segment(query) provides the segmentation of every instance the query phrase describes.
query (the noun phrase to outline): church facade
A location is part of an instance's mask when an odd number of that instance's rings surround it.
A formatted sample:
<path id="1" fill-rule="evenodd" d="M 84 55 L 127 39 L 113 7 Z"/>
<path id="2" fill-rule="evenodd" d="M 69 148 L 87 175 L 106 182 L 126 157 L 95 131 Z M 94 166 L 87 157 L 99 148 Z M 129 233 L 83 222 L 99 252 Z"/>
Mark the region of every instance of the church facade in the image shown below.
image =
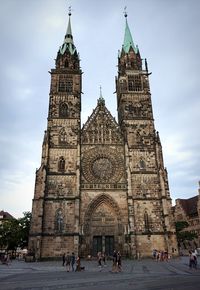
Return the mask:
<path id="1" fill-rule="evenodd" d="M 167 173 L 163 163 L 162 148 L 158 133 L 155 129 L 153 115 L 147 62 L 142 61 L 138 47 L 134 44 L 125 13 L 125 29 L 124 42 L 118 56 L 118 75 L 115 80 L 117 101 L 118 121 L 115 120 L 106 106 L 101 94 L 98 100 L 96 108 L 81 129 L 81 91 L 82 75 L 79 56 L 73 40 L 70 15 L 64 42 L 58 51 L 55 66 L 51 71 L 51 80 L 47 129 L 44 135 L 42 150 L 41 166 L 36 172 L 35 188 L 32 209 L 32 217 L 29 241 L 29 250 L 34 253 L 38 259 L 58 257 L 68 251 L 84 257 L 90 255 L 95 257 L 100 250 L 110 256 L 115 249 L 121 251 L 122 255 L 132 257 L 142 254 L 142 256 L 150 256 L 154 248 L 158 250 L 166 250 L 170 253 L 177 250 L 177 245 Z"/>

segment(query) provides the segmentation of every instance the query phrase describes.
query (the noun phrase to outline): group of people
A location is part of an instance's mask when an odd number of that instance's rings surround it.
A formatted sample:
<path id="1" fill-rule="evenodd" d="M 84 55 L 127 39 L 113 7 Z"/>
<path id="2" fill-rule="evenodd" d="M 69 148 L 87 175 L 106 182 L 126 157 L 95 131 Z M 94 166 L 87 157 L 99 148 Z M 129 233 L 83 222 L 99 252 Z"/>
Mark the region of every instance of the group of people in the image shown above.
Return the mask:
<path id="1" fill-rule="evenodd" d="M 118 251 L 114 250 L 113 255 L 113 261 L 112 272 L 121 272 L 122 270 L 122 259 L 120 251 Z"/>
<path id="2" fill-rule="evenodd" d="M 168 251 L 164 250 L 166 251 L 160 250 L 162 251 L 154 249 L 153 250 L 152 255 L 153 259 L 157 261 L 157 262 L 160 261 L 168 261 L 170 258 L 170 254 L 169 256 Z"/>
<path id="3" fill-rule="evenodd" d="M 112 268 L 112 272 L 121 272 L 122 270 L 122 260 L 121 256 L 120 251 L 118 251 L 114 250 L 112 260 L 113 261 Z M 103 266 L 106 266 L 106 255 L 103 251 L 103 254 L 102 252 L 98 252 L 97 255 L 98 265 L 101 272 Z"/>
<path id="4" fill-rule="evenodd" d="M 190 249 L 189 254 L 189 267 L 190 269 L 194 268 L 197 269 L 197 257 L 198 255 L 197 250 L 193 250 L 191 251 Z"/>
<path id="5" fill-rule="evenodd" d="M 71 256 L 69 252 L 68 251 L 66 255 L 65 252 L 62 257 L 63 263 L 63 264 L 61 265 L 66 266 L 67 271 L 68 273 L 71 269 L 74 273 L 74 271 L 79 271 L 83 270 L 83 267 L 81 267 L 80 257 L 78 256 L 76 259 L 74 252 L 72 252 Z"/>

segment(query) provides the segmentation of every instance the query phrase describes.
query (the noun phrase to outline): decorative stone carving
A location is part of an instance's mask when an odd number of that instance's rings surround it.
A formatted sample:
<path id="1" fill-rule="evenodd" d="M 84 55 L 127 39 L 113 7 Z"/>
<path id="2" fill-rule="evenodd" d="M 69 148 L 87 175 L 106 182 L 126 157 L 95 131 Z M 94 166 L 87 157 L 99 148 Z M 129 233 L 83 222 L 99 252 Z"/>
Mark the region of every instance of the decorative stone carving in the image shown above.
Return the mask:
<path id="1" fill-rule="evenodd" d="M 107 182 L 111 183 L 119 181 L 123 174 L 124 167 L 124 163 L 123 158 L 119 155 L 118 155 L 116 151 L 110 148 L 109 147 L 105 151 L 103 147 L 99 147 L 101 148 L 88 150 L 88 152 L 85 152 L 82 159 L 82 171 L 85 178 L 88 182 L 94 182 L 96 183 Z"/>

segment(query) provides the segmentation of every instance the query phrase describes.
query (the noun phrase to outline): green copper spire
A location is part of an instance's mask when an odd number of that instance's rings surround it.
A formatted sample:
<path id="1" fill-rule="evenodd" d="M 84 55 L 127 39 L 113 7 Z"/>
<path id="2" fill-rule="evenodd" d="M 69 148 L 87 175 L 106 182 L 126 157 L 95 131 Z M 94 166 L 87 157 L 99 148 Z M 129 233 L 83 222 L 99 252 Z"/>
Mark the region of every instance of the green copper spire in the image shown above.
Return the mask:
<path id="1" fill-rule="evenodd" d="M 139 48 L 135 47 L 132 37 L 128 24 L 127 19 L 127 13 L 125 12 L 124 14 L 126 19 L 126 23 L 125 32 L 124 39 L 123 48 L 126 53 L 128 53 L 130 49 L 131 46 L 133 48 L 135 53 L 139 52 L 138 51 L 138 49 Z"/>
<path id="2" fill-rule="evenodd" d="M 71 7 L 69 7 L 69 14 L 68 12 L 69 18 L 68 25 L 66 33 L 63 44 L 60 48 L 59 50 L 61 54 L 64 54 L 67 49 L 68 49 L 72 56 L 76 50 L 76 47 L 74 46 L 72 33 L 71 24 L 71 19 L 70 21 L 71 13 Z"/>

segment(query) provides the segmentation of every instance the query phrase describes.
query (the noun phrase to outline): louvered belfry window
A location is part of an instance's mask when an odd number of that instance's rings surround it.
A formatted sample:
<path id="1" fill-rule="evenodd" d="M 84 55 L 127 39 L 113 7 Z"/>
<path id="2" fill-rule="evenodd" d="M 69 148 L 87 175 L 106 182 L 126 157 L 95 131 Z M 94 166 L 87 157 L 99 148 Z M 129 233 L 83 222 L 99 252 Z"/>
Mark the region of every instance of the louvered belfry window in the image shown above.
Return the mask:
<path id="1" fill-rule="evenodd" d="M 142 90 L 142 86 L 141 77 L 138 73 L 137 75 L 132 75 L 128 76 L 128 90 L 131 91 L 140 91 Z"/>
<path id="2" fill-rule="evenodd" d="M 67 76 L 63 75 L 62 74 L 59 78 L 59 84 L 58 91 L 60 92 L 64 92 L 71 93 L 73 90 L 73 81 L 72 77 Z"/>

